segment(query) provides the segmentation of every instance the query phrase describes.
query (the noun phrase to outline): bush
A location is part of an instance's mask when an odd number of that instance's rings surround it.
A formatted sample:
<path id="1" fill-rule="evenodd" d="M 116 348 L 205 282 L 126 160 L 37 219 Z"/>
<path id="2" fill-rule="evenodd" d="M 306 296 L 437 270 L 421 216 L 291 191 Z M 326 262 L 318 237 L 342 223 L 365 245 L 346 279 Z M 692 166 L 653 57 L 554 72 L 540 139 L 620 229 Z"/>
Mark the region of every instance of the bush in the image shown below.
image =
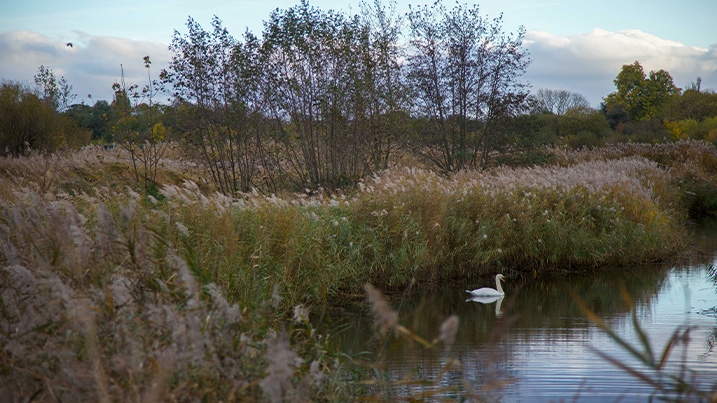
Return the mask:
<path id="1" fill-rule="evenodd" d="M 27 153 L 31 150 L 37 150 L 51 152 L 63 147 L 78 148 L 91 140 L 91 131 L 84 129 L 80 129 L 68 118 L 60 115 L 30 90 L 20 83 L 3 82 L 0 86 L 0 153 L 4 155 L 20 156 Z"/>

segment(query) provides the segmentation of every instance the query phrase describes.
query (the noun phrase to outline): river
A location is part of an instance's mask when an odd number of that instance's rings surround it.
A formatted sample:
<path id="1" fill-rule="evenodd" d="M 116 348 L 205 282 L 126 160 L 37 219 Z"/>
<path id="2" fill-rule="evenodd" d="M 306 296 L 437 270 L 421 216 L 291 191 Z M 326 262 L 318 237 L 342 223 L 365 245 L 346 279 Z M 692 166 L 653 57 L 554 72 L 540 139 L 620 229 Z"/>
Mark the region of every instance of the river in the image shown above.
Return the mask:
<path id="1" fill-rule="evenodd" d="M 661 394 L 644 380 L 615 365 L 617 361 L 652 379 L 659 378 L 662 385 L 669 384 L 669 375 L 681 375 L 704 391 L 717 387 L 717 315 L 713 310 L 717 303 L 717 227 L 713 224 L 706 228 L 695 228 L 695 252 L 692 258 L 679 264 L 603 269 L 595 272 L 537 279 L 506 278 L 504 299 L 486 303 L 469 301 L 464 290 L 493 285 L 491 281 L 459 287 L 446 287 L 429 292 L 409 292 L 391 299 L 392 307 L 399 312 L 401 324 L 427 340 L 435 338 L 444 319 L 453 313 L 459 317 L 460 323 L 455 344 L 427 349 L 418 344 L 392 339 L 380 339 L 375 335 L 372 320 L 366 311 L 356 312 L 347 319 L 335 321 L 335 329 L 341 328 L 336 340 L 341 350 L 353 355 L 368 351 L 369 361 L 381 366 L 394 385 L 383 392 L 402 397 L 437 394 L 425 400 L 453 397 L 453 390 L 474 390 L 481 400 L 512 402 L 539 402 L 558 401 L 603 402 L 607 401 L 642 402 Z M 689 329 L 688 336 L 672 346 L 668 358 L 659 373 L 649 369 L 593 322 L 588 320 L 576 303 L 576 296 L 622 339 L 640 351 L 644 351 L 633 317 L 648 339 L 657 363 L 675 331 Z M 622 286 L 632 301 L 628 305 L 620 292 Z M 446 370 L 448 363 L 459 363 Z"/>

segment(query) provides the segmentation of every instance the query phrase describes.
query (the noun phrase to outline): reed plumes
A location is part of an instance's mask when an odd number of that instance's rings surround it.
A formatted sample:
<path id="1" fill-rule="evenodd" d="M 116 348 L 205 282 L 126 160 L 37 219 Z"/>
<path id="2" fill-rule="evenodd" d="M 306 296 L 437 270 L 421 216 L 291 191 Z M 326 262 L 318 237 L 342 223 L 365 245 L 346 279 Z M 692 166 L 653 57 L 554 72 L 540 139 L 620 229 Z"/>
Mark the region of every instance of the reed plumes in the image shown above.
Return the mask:
<path id="1" fill-rule="evenodd" d="M 286 337 L 275 340 L 268 331 L 282 312 L 253 312 L 245 317 L 237 303 L 229 303 L 222 288 L 215 283 L 202 283 L 194 272 L 198 270 L 185 260 L 158 228 L 149 228 L 153 220 L 136 204 L 119 205 L 114 217 L 100 204 L 82 215 L 68 202 L 54 199 L 47 201 L 32 192 L 16 194 L 16 200 L 28 200 L 27 204 L 5 205 L 2 211 L 3 255 L 0 285 L 2 299 L 0 371 L 3 381 L 0 387 L 0 400 L 11 401 L 27 399 L 72 401 L 146 401 L 206 399 L 210 400 L 259 399 L 265 389 L 271 397 L 278 386 L 285 397 L 287 390 L 307 390 L 289 395 L 301 401 L 311 389 L 319 397 L 318 386 L 302 389 L 305 380 L 293 386 L 293 377 L 286 377 L 287 365 L 300 365 L 298 372 L 321 380 L 323 371 L 335 370 L 329 354 L 318 364 L 313 364 L 322 346 L 313 341 L 308 361 L 296 354 L 288 361 L 284 360 L 291 348 Z M 269 377 L 259 385 L 265 371 L 264 356 Z"/>
<path id="2" fill-rule="evenodd" d="M 451 315 L 441 324 L 440 329 L 440 333 L 438 337 L 438 341 L 440 341 L 447 345 L 451 345 L 455 343 L 456 335 L 459 325 L 459 319 L 457 315 Z"/>
<path id="3" fill-rule="evenodd" d="M 294 375 L 294 369 L 296 362 L 299 358 L 297 354 L 290 348 L 288 337 L 285 332 L 281 332 L 268 341 L 268 348 L 266 358 L 269 364 L 267 370 L 268 374 L 259 384 L 271 403 L 278 403 L 286 401 L 304 401 L 307 397 L 303 395 L 303 399 L 292 395 L 295 391 L 292 385 L 291 379 Z"/>
<path id="4" fill-rule="evenodd" d="M 0 197 L 0 315 L 1 373 L 0 396 L 68 401 L 129 400 L 184 400 L 188 396 L 208 400 L 273 398 L 342 400 L 363 390 L 361 382 L 347 382 L 367 375 L 349 372 L 327 340 L 313 330 L 307 314 L 315 305 L 355 300 L 366 283 L 371 307 L 381 333 L 391 332 L 428 348 L 452 343 L 459 326 L 457 318 L 448 318 L 432 338 L 424 339 L 399 324 L 399 316 L 377 289 L 399 290 L 416 279 L 419 288 L 444 280 L 464 280 L 494 271 L 496 267 L 539 274 L 555 268 L 586 267 L 660 260 L 673 256 L 684 242 L 682 197 L 676 187 L 678 170 L 637 155 L 620 155 L 617 159 L 568 156 L 560 166 L 463 172 L 447 178 L 421 169 L 395 168 L 362 180 L 355 189 L 262 195 L 255 191 L 230 197 L 213 191 L 192 166 L 167 157 L 158 173 L 158 191 L 138 190 L 125 158 L 93 147 L 53 159 L 52 170 L 43 174 L 41 160 L 1 158 Z M 286 326 L 287 339 L 276 338 Z"/>
<path id="5" fill-rule="evenodd" d="M 377 329 L 383 334 L 386 334 L 394 328 L 398 322 L 398 313 L 392 309 L 380 291 L 370 284 L 365 284 L 364 287 L 368 296 L 368 300 L 370 304 L 372 314 L 373 314 Z"/>

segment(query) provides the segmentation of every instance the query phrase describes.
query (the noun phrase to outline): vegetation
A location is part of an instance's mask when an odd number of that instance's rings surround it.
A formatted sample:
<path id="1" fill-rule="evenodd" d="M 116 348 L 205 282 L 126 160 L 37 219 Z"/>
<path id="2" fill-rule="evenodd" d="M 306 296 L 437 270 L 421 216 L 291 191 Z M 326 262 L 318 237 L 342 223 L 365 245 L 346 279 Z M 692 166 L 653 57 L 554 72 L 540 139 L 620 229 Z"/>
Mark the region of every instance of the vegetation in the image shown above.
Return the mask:
<path id="1" fill-rule="evenodd" d="M 306 0 L 286 10 L 277 9 L 270 15 L 262 35 L 247 32 L 235 39 L 215 16 L 208 31 L 190 17 L 186 33 L 175 31 L 170 47 L 174 60 L 153 79 L 148 55 L 143 61 L 148 73 L 146 84 L 114 83 L 115 100 L 69 105 L 75 97 L 69 84 L 46 66 L 39 67 L 34 90 L 2 83 L 5 103 L 3 118 L 19 135 L 3 134 L 1 148 L 7 156 L 35 150 L 55 151 L 67 147 L 75 149 L 92 139 L 95 143 L 118 145 L 129 150 L 136 178 L 148 191 L 156 187 L 157 164 L 167 150 L 158 147 L 174 140 L 187 159 L 202 167 L 215 190 L 232 197 L 256 189 L 265 194 L 319 187 L 335 189 L 355 185 L 358 180 L 390 167 L 395 161 L 410 161 L 445 175 L 468 169 L 545 163 L 549 156 L 543 151 L 545 146 L 566 145 L 573 149 L 626 142 L 665 143 L 687 138 L 716 141 L 714 91 L 702 89 L 699 78 L 683 92 L 674 86 L 670 74 L 662 69 L 645 74 L 639 61 L 623 66 L 615 80 L 616 91 L 607 95 L 599 111 L 592 109 L 582 95 L 566 90 L 538 89 L 532 96 L 521 79 L 531 59 L 522 44 L 523 28 L 514 34 L 504 32 L 501 17 L 491 19 L 480 14 L 479 7 L 457 4 L 450 9 L 439 1 L 431 6 L 415 7 L 405 16 L 396 15 L 393 1 L 384 6 L 379 0 L 362 3 L 358 15 L 348 15 L 312 7 Z M 156 103 L 157 94 L 171 94 L 170 104 Z M 48 118 L 27 119 L 28 112 Z M 399 40 L 403 35 L 409 40 L 406 46 Z"/>
<path id="2" fill-rule="evenodd" d="M 78 128 L 71 119 L 58 113 L 53 106 L 45 102 L 30 89 L 20 83 L 3 82 L 0 86 L 0 148 L 4 155 L 18 156 L 27 154 L 33 150 L 44 152 L 53 152 L 58 149 L 65 147 L 77 148 L 89 142 L 91 135 L 90 131 Z"/>
<path id="3" fill-rule="evenodd" d="M 644 121 L 656 117 L 661 111 L 672 95 L 679 93 L 679 89 L 674 84 L 671 76 L 666 70 L 652 71 L 646 76 L 639 62 L 635 61 L 632 65 L 624 65 L 614 81 L 617 91 L 608 95 L 605 100 L 605 107 L 609 114 L 622 113 L 631 120 L 638 121 Z"/>
<path id="4" fill-rule="evenodd" d="M 27 400 L 297 400 L 341 401 L 380 395 L 390 386 L 379 371 L 365 370 L 333 348 L 330 339 L 316 333 L 307 316 L 318 307 L 352 301 L 366 290 L 380 328 L 428 348 L 451 343 L 458 319 L 448 318 L 433 341 L 402 327 L 380 292 L 453 281 L 467 281 L 499 271 L 531 276 L 673 259 L 688 242 L 684 220 L 717 213 L 717 167 L 715 94 L 696 85 L 682 93 L 665 70 L 645 74 L 639 62 L 624 66 L 601 110 L 592 110 L 578 93 L 543 89 L 532 96 L 520 79 L 530 64 L 521 28 L 516 35 L 503 32 L 502 20 L 481 16 L 476 5 L 413 7 L 404 20 L 378 1 L 364 4 L 356 16 L 317 9 L 304 0 L 290 9 L 273 11 L 260 38 L 249 32 L 236 40 L 215 16 L 208 32 L 189 17 L 186 34 L 175 32 L 170 48 L 176 56 L 155 80 L 146 56 L 147 84 L 114 83 L 114 101 L 71 105 L 71 86 L 41 65 L 34 89 L 6 81 L 0 85 L 0 288 L 1 394 Z M 171 105 L 157 104 L 155 96 L 171 88 Z M 410 47 L 398 46 L 406 22 Z M 472 398 L 473 391 L 451 391 Z"/>
<path id="5" fill-rule="evenodd" d="M 422 168 L 395 168 L 362 180 L 355 190 L 330 195 L 324 191 L 274 196 L 247 193 L 233 199 L 211 190 L 209 181 L 201 182 L 202 169 L 179 159 L 164 158 L 158 170 L 159 192 L 152 194 L 135 182 L 127 149 L 88 148 L 61 156 L 49 171 L 41 155 L 2 159 L 2 316 L 3 340 L 2 368 L 5 392 L 15 396 L 41 396 L 46 399 L 84 396 L 91 400 L 184 399 L 187 395 L 216 400 L 232 397 L 267 398 L 344 400 L 350 396 L 373 393 L 373 374 L 340 359 L 328 340 L 314 333 L 304 320 L 288 325 L 282 320 L 297 312 L 346 301 L 369 283 L 386 290 L 403 288 L 415 280 L 420 287 L 451 279 L 465 281 L 502 267 L 506 272 L 546 274 L 555 268 L 593 268 L 601 265 L 662 260 L 674 255 L 686 241 L 682 223 L 686 215 L 678 186 L 685 177 L 715 168 L 715 148 L 693 140 L 670 145 L 605 148 L 589 152 L 552 151 L 560 165 L 462 172 L 447 178 Z M 403 331 L 405 337 L 433 343 Z"/>

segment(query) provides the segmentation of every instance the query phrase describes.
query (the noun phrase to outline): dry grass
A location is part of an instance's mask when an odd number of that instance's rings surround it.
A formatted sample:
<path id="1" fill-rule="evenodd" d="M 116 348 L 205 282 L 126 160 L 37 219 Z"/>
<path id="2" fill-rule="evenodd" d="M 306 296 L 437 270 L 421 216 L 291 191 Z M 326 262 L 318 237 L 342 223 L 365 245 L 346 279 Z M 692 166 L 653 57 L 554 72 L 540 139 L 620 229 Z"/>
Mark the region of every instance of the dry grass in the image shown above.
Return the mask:
<path id="1" fill-rule="evenodd" d="M 468 279 L 498 270 L 537 273 L 671 258 L 687 240 L 682 225 L 685 218 L 680 175 L 696 175 L 711 181 L 713 151 L 700 143 L 682 143 L 661 153 L 662 146 L 558 154 L 559 166 L 465 172 L 447 178 L 423 169 L 396 168 L 368 177 L 347 193 L 316 191 L 276 196 L 256 192 L 229 197 L 213 192 L 196 167 L 168 157 L 160 165 L 158 191 L 141 193 L 122 151 L 87 148 L 75 154 L 0 159 L 0 291 L 3 300 L 0 309 L 0 396 L 3 401 L 219 401 L 344 400 L 373 390 L 357 380 L 374 377 L 344 361 L 306 319 L 311 307 L 326 301 L 337 303 L 360 294 L 366 282 L 383 289 L 399 289 L 416 280 L 421 287 L 446 279 Z M 402 328 L 376 289 L 367 288 L 383 328 L 431 348 L 439 341 L 450 345 L 459 323 L 449 317 L 436 340 L 426 341 Z"/>

